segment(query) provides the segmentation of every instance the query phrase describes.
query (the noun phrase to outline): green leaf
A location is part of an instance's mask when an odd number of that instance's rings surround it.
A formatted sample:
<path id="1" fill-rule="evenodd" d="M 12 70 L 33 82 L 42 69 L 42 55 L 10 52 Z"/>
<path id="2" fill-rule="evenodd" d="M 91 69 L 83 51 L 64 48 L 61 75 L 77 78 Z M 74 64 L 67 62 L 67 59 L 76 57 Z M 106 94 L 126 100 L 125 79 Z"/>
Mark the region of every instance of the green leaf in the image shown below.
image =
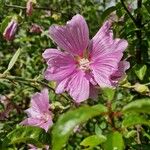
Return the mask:
<path id="1" fill-rule="evenodd" d="M 109 88 L 103 88 L 102 90 L 102 94 L 105 100 L 106 99 L 110 101 L 112 101 L 114 97 L 115 93 L 115 89 Z"/>
<path id="2" fill-rule="evenodd" d="M 98 124 L 95 124 L 95 134 L 97 135 L 101 135 L 102 133 L 102 131 Z"/>
<path id="3" fill-rule="evenodd" d="M 150 1 L 148 0 L 144 3 L 143 3 L 145 7 L 149 14 L 150 14 Z"/>
<path id="4" fill-rule="evenodd" d="M 8 66 L 7 70 L 3 73 L 5 73 L 12 69 L 12 68 L 17 60 L 21 52 L 21 51 L 20 47 L 15 53 L 9 63 Z"/>
<path id="5" fill-rule="evenodd" d="M 137 125 L 141 125 L 139 124 L 143 125 L 147 125 L 150 126 L 150 120 L 147 120 L 145 117 L 138 114 L 132 113 L 134 114 L 130 114 L 126 116 L 122 123 L 122 126 L 125 127 L 129 127 Z"/>
<path id="6" fill-rule="evenodd" d="M 137 135 L 137 131 L 136 130 L 132 130 L 130 131 L 125 134 L 125 138 L 129 138 L 134 137 Z"/>
<path id="7" fill-rule="evenodd" d="M 123 107 L 122 112 L 125 113 L 131 112 L 146 113 L 150 113 L 150 98 L 147 98 L 143 99 L 139 99 L 132 102 Z"/>
<path id="8" fill-rule="evenodd" d="M 135 144 L 137 145 L 133 145 L 132 148 L 134 150 L 150 150 L 150 144 Z"/>
<path id="9" fill-rule="evenodd" d="M 81 145 L 87 147 L 91 147 L 91 148 L 96 146 L 106 141 L 106 137 L 102 135 L 97 136 L 99 135 L 92 135 L 88 137 L 83 140 L 80 144 Z"/>
<path id="10" fill-rule="evenodd" d="M 114 6 L 110 7 L 104 11 L 101 17 L 102 21 L 103 22 L 112 12 L 116 10 L 116 8 L 117 7 Z"/>
<path id="11" fill-rule="evenodd" d="M 114 132 L 113 132 L 109 134 L 108 134 L 106 142 L 103 144 L 104 150 L 124 150 L 125 146 L 124 147 L 124 142 L 122 136 L 123 135 L 116 131 Z"/>
<path id="12" fill-rule="evenodd" d="M 90 119 L 101 114 L 102 113 L 107 112 L 107 108 L 104 106 L 100 104 L 93 106 L 83 106 L 74 110 L 69 111 L 61 116 L 60 116 L 58 120 L 54 126 L 53 130 L 52 131 L 52 142 L 53 150 L 61 150 L 64 145 L 67 141 L 74 128 L 78 125 L 89 120 Z"/>
<path id="13" fill-rule="evenodd" d="M 121 2 L 118 2 L 116 5 L 116 13 L 119 18 L 125 14 L 122 12 L 122 6 Z M 123 8 L 123 10 L 124 10 L 124 9 Z"/>
<path id="14" fill-rule="evenodd" d="M 12 17 L 11 16 L 7 16 L 3 21 L 1 24 L 0 31 L 2 33 L 3 33 L 8 24 L 11 20 Z"/>
<path id="15" fill-rule="evenodd" d="M 45 145 L 49 145 L 50 143 L 49 144 L 50 139 L 50 135 L 47 133 L 46 133 L 44 129 L 36 127 L 30 126 L 22 126 L 24 127 L 19 127 L 8 134 L 5 138 L 2 144 L 2 147 L 6 148 L 7 147 L 11 145 L 22 143 L 29 143 L 33 144 L 38 147 L 43 147 Z"/>
<path id="16" fill-rule="evenodd" d="M 143 80 L 147 70 L 147 66 L 145 65 L 140 66 L 142 65 L 136 65 L 134 68 L 135 73 L 140 80 Z"/>

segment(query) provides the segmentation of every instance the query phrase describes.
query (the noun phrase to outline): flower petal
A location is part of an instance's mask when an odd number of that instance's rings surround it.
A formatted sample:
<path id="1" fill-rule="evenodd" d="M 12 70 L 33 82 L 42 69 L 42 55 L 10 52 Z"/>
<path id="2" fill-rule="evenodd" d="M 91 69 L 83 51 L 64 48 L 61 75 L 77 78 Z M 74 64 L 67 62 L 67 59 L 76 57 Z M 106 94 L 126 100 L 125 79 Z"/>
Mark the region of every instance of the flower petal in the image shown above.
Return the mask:
<path id="1" fill-rule="evenodd" d="M 58 83 L 56 90 L 56 93 L 59 94 L 65 92 L 67 86 L 69 81 L 70 77 L 66 77 L 65 79 Z"/>
<path id="2" fill-rule="evenodd" d="M 33 113 L 34 114 L 38 112 L 43 113 L 49 112 L 49 100 L 48 93 L 48 89 L 44 89 L 40 92 L 42 93 L 37 93 L 32 96 L 31 103 L 31 108 L 29 108 L 28 110 L 29 113 L 29 109 L 31 110 L 30 113 L 31 115 L 31 112 L 33 117 Z M 34 111 L 36 112 L 33 112 Z"/>
<path id="3" fill-rule="evenodd" d="M 121 59 L 123 54 L 119 52 L 114 52 L 116 53 L 111 53 L 110 55 L 106 55 L 99 57 L 101 56 L 97 57 L 100 59 L 97 59 L 93 60 L 90 66 L 93 74 L 94 76 L 94 78 L 101 88 L 102 87 L 108 87 L 112 86 L 112 84 L 110 78 L 113 72 L 118 68 L 118 64 L 120 60 Z"/>
<path id="4" fill-rule="evenodd" d="M 34 106 L 32 106 L 26 110 L 25 109 L 25 113 L 29 116 L 28 117 L 38 118 L 38 119 L 42 118 L 42 114 L 38 107 L 36 106 L 32 107 Z"/>
<path id="5" fill-rule="evenodd" d="M 125 60 L 121 61 L 120 61 L 117 69 L 111 76 L 112 81 L 115 83 L 116 83 L 124 77 L 125 73 L 126 70 L 130 68 L 130 63 Z"/>
<path id="6" fill-rule="evenodd" d="M 68 54 L 69 53 L 62 52 L 58 50 L 54 49 L 48 49 L 43 53 L 43 57 L 46 59 L 48 66 L 47 70 L 45 72 L 45 78 L 48 80 L 62 80 L 69 75 L 74 71 L 76 67 L 76 63 L 72 55 Z"/>
<path id="7" fill-rule="evenodd" d="M 70 79 L 69 83 L 68 84 L 66 89 L 74 100 L 78 103 L 79 103 L 89 98 L 89 81 L 86 77 L 86 76 L 85 72 L 84 72 L 80 70 L 76 72 L 75 72 Z"/>
<path id="8" fill-rule="evenodd" d="M 97 33 L 90 42 L 90 47 L 89 47 L 91 51 L 91 58 L 94 59 L 101 55 L 104 55 L 112 53 L 118 51 L 118 52 L 122 52 L 127 48 L 128 44 L 126 40 L 120 39 L 113 39 L 113 34 L 111 30 L 110 31 L 111 25 L 112 24 L 108 21 L 106 21 Z"/>
<path id="9" fill-rule="evenodd" d="M 60 26 L 54 25 L 50 27 L 49 32 L 50 36 L 59 47 L 75 55 L 82 55 L 84 50 L 87 48 L 89 41 L 89 34 L 88 27 L 85 20 L 81 15 L 77 14 L 71 20 L 67 22 L 66 26 Z"/>
<path id="10" fill-rule="evenodd" d="M 42 122 L 42 120 L 35 118 L 28 118 L 26 119 L 19 124 L 24 125 L 38 126 L 40 127 L 40 126 Z"/>
<path id="11" fill-rule="evenodd" d="M 39 126 L 44 129 L 45 129 L 46 133 L 47 132 L 49 128 L 53 125 L 52 119 L 50 119 L 46 122 L 44 122 Z"/>

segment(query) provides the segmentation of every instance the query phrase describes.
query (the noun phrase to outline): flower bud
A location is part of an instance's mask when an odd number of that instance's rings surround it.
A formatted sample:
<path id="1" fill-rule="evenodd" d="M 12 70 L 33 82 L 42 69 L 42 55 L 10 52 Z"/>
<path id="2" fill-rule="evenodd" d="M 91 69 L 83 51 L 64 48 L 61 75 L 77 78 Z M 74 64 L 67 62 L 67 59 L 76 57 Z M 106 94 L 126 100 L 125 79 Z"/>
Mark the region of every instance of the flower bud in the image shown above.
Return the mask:
<path id="1" fill-rule="evenodd" d="M 136 92 L 137 91 L 138 93 L 145 94 L 143 93 L 148 93 L 149 91 L 149 89 L 146 85 L 137 83 L 134 85 L 136 87 L 134 88 Z"/>
<path id="2" fill-rule="evenodd" d="M 133 9 L 131 3 L 130 5 L 129 3 L 127 7 L 130 13 L 131 11 L 132 13 Z"/>
<path id="3" fill-rule="evenodd" d="M 33 11 L 33 5 L 36 4 L 36 0 L 28 0 L 26 4 L 26 14 L 29 16 L 31 16 Z"/>
<path id="4" fill-rule="evenodd" d="M 37 33 L 37 34 L 42 32 L 43 31 L 42 27 L 36 24 L 32 24 L 31 29 L 30 27 L 30 32 L 33 33 Z"/>
<path id="5" fill-rule="evenodd" d="M 33 15 L 32 14 L 33 8 L 33 4 L 32 0 L 28 0 L 26 6 L 26 14 L 29 16 Z"/>
<path id="6" fill-rule="evenodd" d="M 14 37 L 17 30 L 18 23 L 16 19 L 12 19 L 8 24 L 3 33 L 3 37 L 8 41 L 11 41 Z"/>

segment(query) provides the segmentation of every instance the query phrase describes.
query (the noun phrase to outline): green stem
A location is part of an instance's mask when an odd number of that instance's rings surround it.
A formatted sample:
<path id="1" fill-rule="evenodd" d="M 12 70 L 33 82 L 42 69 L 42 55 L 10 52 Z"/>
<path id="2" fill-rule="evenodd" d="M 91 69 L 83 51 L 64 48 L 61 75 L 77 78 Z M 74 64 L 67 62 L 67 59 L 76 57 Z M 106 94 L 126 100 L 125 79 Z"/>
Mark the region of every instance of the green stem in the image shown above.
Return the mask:
<path id="1" fill-rule="evenodd" d="M 5 5 L 4 3 L 5 7 L 14 8 L 25 10 L 26 8 L 26 7 L 15 5 L 10 5 L 5 3 Z M 34 7 L 34 9 L 48 10 L 51 11 L 53 9 L 46 7 Z"/>

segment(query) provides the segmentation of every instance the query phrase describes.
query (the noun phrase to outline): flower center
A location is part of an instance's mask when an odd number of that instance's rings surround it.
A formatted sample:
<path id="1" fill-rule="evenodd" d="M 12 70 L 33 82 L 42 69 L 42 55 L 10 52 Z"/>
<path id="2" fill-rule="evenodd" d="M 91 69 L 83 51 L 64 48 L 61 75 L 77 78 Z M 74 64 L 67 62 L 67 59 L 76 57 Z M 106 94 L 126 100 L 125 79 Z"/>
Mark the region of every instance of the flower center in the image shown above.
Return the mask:
<path id="1" fill-rule="evenodd" d="M 81 58 L 83 59 L 79 59 L 78 63 L 79 61 L 79 69 L 86 71 L 90 69 L 89 63 L 90 64 L 89 60 L 86 58 Z"/>
<path id="2" fill-rule="evenodd" d="M 43 119 L 45 120 L 46 123 L 50 118 L 50 115 L 48 113 L 44 113 L 43 115 Z"/>

